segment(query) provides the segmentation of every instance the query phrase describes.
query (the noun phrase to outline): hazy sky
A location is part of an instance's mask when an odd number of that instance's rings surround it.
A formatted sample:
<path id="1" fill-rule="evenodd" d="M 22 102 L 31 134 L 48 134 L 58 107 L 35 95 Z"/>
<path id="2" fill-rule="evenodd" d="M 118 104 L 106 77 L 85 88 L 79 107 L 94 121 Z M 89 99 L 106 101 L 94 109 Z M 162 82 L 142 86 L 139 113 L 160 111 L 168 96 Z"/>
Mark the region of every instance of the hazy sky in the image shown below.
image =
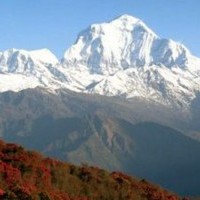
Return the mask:
<path id="1" fill-rule="evenodd" d="M 73 44 L 76 39 L 78 33 L 92 23 L 98 23 L 112 20 L 118 16 L 124 14 L 129 14 L 141 19 L 153 30 L 160 36 L 166 38 L 171 38 L 184 44 L 196 55 L 200 56 L 200 0 L 0 0 L 0 51 L 12 48 L 35 49 L 44 48 L 48 48 L 56 54 L 60 58 L 63 56 L 64 52 L 69 46 Z"/>

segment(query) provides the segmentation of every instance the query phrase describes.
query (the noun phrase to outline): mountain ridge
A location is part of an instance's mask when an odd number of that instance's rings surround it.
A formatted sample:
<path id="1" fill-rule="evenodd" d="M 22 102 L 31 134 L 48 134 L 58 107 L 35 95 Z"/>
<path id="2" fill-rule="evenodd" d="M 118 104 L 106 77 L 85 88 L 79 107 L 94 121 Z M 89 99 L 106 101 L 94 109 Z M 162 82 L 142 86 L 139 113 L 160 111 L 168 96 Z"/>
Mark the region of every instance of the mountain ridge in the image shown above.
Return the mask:
<path id="1" fill-rule="evenodd" d="M 124 98 L 132 98 L 139 97 L 147 100 L 151 100 L 170 106 L 175 106 L 184 109 L 189 109 L 191 103 L 195 98 L 200 89 L 200 58 L 194 57 L 185 46 L 172 40 L 162 39 L 158 36 L 143 22 L 139 19 L 128 15 L 123 15 L 109 22 L 100 24 L 93 24 L 80 33 L 75 43 L 66 51 L 62 60 L 60 61 L 47 49 L 32 51 L 18 50 L 14 49 L 0 53 L 0 92 L 11 90 L 18 91 L 29 88 L 42 87 L 54 92 L 58 89 L 69 89 L 76 92 L 98 94 L 108 96 L 116 96 Z"/>
<path id="2" fill-rule="evenodd" d="M 109 97 L 97 95 L 74 93 L 76 92 L 60 90 L 53 94 L 43 89 L 37 88 L 35 89 L 30 89 L 19 92 L 6 92 L 0 94 L 0 135 L 4 140 L 21 144 L 27 148 L 36 150 L 44 153 L 49 156 L 75 163 L 87 162 L 93 165 L 97 165 L 110 170 L 119 170 L 131 174 L 146 178 L 164 187 L 183 195 L 199 195 L 199 175 L 198 171 L 200 162 L 200 151 L 199 140 L 195 140 L 188 137 L 191 131 L 195 130 L 199 132 L 199 114 L 197 113 L 195 122 L 182 110 L 171 109 L 166 106 L 160 105 L 156 103 L 133 99 L 128 101 L 117 97 Z"/>

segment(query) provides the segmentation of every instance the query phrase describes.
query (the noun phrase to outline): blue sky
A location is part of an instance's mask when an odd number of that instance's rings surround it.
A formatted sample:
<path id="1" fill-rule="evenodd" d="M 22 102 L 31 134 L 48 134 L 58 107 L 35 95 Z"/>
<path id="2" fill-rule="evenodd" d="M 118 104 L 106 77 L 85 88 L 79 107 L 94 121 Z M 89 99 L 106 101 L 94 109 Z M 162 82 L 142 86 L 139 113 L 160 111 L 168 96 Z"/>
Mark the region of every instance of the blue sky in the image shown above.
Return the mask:
<path id="1" fill-rule="evenodd" d="M 69 46 L 73 44 L 76 39 L 78 33 L 92 23 L 98 23 L 111 20 L 112 19 L 123 14 L 129 14 L 141 19 L 153 30 L 160 36 L 164 38 L 171 38 L 184 44 L 191 50 L 193 54 L 200 56 L 200 11 L 200 0 L 5 0 L 0 1 L 0 51 L 12 48 L 21 48 L 31 50 L 31 49 L 48 48 L 60 58 L 63 56 L 64 52 Z"/>

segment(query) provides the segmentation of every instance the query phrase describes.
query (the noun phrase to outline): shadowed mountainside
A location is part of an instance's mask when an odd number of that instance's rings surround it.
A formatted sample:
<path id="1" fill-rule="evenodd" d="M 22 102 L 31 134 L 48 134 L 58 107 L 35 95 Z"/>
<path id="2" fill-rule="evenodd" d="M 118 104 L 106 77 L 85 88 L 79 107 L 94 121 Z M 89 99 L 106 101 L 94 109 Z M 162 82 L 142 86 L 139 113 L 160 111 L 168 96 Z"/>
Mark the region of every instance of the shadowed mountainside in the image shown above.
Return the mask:
<path id="1" fill-rule="evenodd" d="M 200 178 L 198 171 L 200 167 L 200 142 L 191 139 L 175 129 L 188 130 L 190 124 L 187 122 L 187 113 L 176 112 L 159 105 L 137 99 L 126 101 L 117 98 L 78 94 L 68 91 L 59 91 L 54 95 L 50 94 L 46 91 L 38 89 L 21 91 L 17 93 L 9 92 L 0 95 L 0 135 L 7 141 L 15 142 L 23 145 L 28 148 L 37 150 L 51 156 L 67 161 L 79 164 L 85 162 L 112 170 L 120 170 L 141 177 L 146 178 L 167 188 L 180 194 L 189 195 L 198 195 L 200 191 L 198 185 Z"/>

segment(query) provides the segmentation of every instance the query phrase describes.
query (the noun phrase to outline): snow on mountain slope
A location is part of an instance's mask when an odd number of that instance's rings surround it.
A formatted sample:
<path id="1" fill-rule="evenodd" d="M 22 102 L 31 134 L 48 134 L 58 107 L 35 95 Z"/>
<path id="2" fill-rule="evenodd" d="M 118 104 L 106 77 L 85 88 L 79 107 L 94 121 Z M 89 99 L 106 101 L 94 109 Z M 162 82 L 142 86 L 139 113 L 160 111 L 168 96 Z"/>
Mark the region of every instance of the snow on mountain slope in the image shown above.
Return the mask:
<path id="1" fill-rule="evenodd" d="M 0 72 L 7 72 L 26 73 L 31 73 L 37 68 L 41 67 L 42 63 L 43 64 L 46 66 L 50 64 L 54 65 L 58 63 L 59 62 L 58 60 L 49 50 L 45 49 L 38 50 L 32 51 L 21 50 L 15 49 L 11 49 L 4 52 L 0 53 Z"/>
<path id="2" fill-rule="evenodd" d="M 80 76 L 77 78 L 76 72 L 81 73 L 82 77 L 81 83 L 83 92 L 112 96 L 123 96 L 127 98 L 136 97 L 144 98 L 166 104 L 175 104 L 179 106 L 188 106 L 195 97 L 197 91 L 200 91 L 200 59 L 193 56 L 185 46 L 172 40 L 161 39 L 140 20 L 128 15 L 124 15 L 108 23 L 97 24 L 92 25 L 84 31 L 80 33 L 77 40 L 73 46 L 67 50 L 62 61 L 62 65 L 68 73 L 73 71 L 74 77 L 74 81 L 80 81 Z M 86 80 L 91 80 L 89 84 Z"/>
<path id="3" fill-rule="evenodd" d="M 29 88 L 33 88 L 38 86 L 45 87 L 52 89 L 56 89 L 62 87 L 63 83 L 60 80 L 58 71 L 55 66 L 60 62 L 58 60 L 49 50 L 45 49 L 30 51 L 14 49 L 11 49 L 0 53 L 0 93 L 9 90 L 18 91 Z"/>
<path id="4" fill-rule="evenodd" d="M 42 63 L 50 64 L 54 65 L 58 63 L 59 61 L 53 53 L 47 49 L 42 49 L 38 50 L 30 51 L 29 53 L 32 58 Z"/>
<path id="5" fill-rule="evenodd" d="M 80 33 L 76 43 L 71 48 L 67 50 L 64 56 L 64 63 L 69 66 L 78 67 L 83 67 L 87 66 L 92 73 L 106 74 L 110 75 L 120 70 L 132 67 L 141 67 L 143 66 L 161 63 L 168 67 L 170 67 L 176 64 L 181 65 L 179 66 L 185 65 L 189 51 L 182 45 L 171 40 L 161 39 L 140 20 L 131 16 L 124 15 L 108 23 L 98 24 L 91 25 L 88 29 Z"/>
<path id="6" fill-rule="evenodd" d="M 30 88 L 34 88 L 41 85 L 36 78 L 32 77 L 30 77 L 18 74 L 8 74 L 4 75 L 0 74 L 0 92 L 3 92 L 11 90 L 16 92 L 20 91 L 24 89 Z"/>
<path id="7" fill-rule="evenodd" d="M 172 104 L 180 106 L 187 106 L 190 104 L 191 100 L 195 98 L 195 94 L 196 90 L 200 90 L 200 78 L 194 79 L 194 76 L 190 73 L 180 72 L 176 67 L 171 70 L 163 66 L 158 68 L 155 64 L 154 66 L 146 66 L 138 69 L 132 68 L 122 71 L 117 72 L 115 75 L 104 79 L 98 84 L 92 88 L 87 91 L 93 93 L 97 93 L 103 95 L 116 96 L 120 96 L 128 98 L 137 97 L 145 98 L 145 99 L 157 101 L 161 103 L 169 105 Z"/>
<path id="8" fill-rule="evenodd" d="M 8 90 L 18 91 L 24 89 L 32 87 L 41 86 L 49 89 L 53 91 L 58 88 L 66 88 L 78 92 L 93 93 L 110 96 L 118 96 L 128 98 L 138 97 L 168 105 L 174 105 L 187 108 L 200 90 L 200 59 L 193 56 L 185 46 L 172 40 L 163 39 L 158 36 L 146 25 L 140 19 L 127 15 L 123 15 L 107 23 L 97 24 L 92 25 L 80 33 L 75 44 L 70 47 L 65 53 L 64 58 L 59 62 L 55 56 L 47 49 L 32 51 L 18 50 L 14 49 L 3 52 L 0 52 L 0 92 Z"/>
<path id="9" fill-rule="evenodd" d="M 96 73 L 110 75 L 120 70 L 125 69 L 133 65 L 140 66 L 147 62 L 150 62 L 150 51 L 152 42 L 158 38 L 155 34 L 138 19 L 131 17 L 127 16 L 123 16 L 109 23 L 97 24 L 92 25 L 87 29 L 85 31 L 81 32 L 76 43 L 65 53 L 64 58 L 65 58 L 64 62 L 69 66 L 69 65 L 77 67 L 84 67 L 87 65 L 91 73 Z"/>

